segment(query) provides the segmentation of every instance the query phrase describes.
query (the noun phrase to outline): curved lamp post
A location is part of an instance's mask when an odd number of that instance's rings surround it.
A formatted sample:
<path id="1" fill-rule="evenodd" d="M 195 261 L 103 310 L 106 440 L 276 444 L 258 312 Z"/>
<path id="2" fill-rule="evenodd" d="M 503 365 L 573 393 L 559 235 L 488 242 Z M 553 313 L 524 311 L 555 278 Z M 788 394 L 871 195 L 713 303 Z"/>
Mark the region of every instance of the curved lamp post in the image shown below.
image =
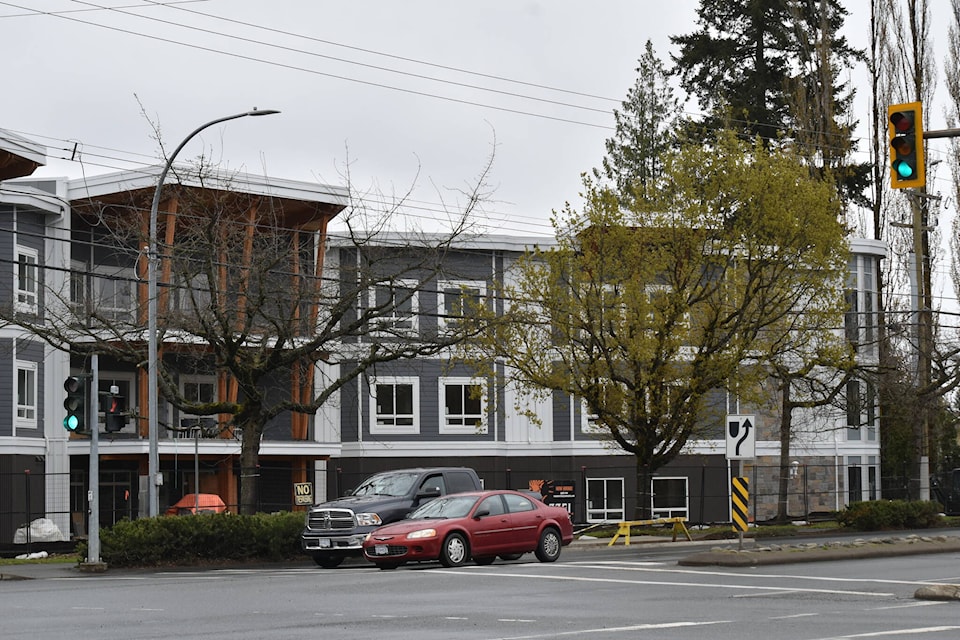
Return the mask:
<path id="1" fill-rule="evenodd" d="M 163 184 L 176 156 L 191 139 L 203 130 L 216 124 L 243 117 L 268 115 L 280 113 L 276 110 L 254 110 L 215 119 L 202 125 L 185 137 L 168 158 L 160 174 L 154 194 L 150 213 L 148 259 L 148 429 L 149 445 L 148 472 L 148 490 L 149 516 L 154 517 L 158 515 L 159 508 L 158 493 L 159 471 L 158 442 L 158 374 L 157 370 L 158 358 L 157 331 L 157 276 L 158 260 L 157 241 L 158 211 Z"/>

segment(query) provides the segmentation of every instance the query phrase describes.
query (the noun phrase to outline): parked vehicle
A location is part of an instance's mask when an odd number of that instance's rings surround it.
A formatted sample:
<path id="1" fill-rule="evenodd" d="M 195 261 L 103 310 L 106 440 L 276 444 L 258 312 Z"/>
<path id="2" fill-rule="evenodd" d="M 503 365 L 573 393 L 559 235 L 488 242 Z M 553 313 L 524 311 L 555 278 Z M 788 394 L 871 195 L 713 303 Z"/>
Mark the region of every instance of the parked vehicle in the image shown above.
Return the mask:
<path id="1" fill-rule="evenodd" d="M 520 492 L 501 490 L 463 493 L 436 499 L 417 509 L 405 520 L 380 527 L 369 534 L 363 544 L 364 555 L 381 569 L 393 569 L 407 562 L 437 560 L 445 567 L 457 567 L 472 559 L 477 565 L 489 565 L 498 555 L 503 559 L 515 559 L 523 554 L 533 552 L 541 562 L 554 562 L 559 558 L 562 546 L 568 545 L 573 540 L 573 530 L 568 511 L 562 507 L 547 505 Z"/>
<path id="2" fill-rule="evenodd" d="M 345 497 L 317 505 L 309 510 L 301 537 L 301 546 L 320 567 L 335 568 L 347 557 L 362 555 L 362 544 L 368 533 L 379 526 L 397 521 L 407 516 L 411 511 L 436 498 L 453 493 L 480 490 L 482 486 L 479 477 L 473 469 L 462 467 L 440 467 L 436 468 L 419 468 L 382 472 L 369 477 Z"/>
<path id="3" fill-rule="evenodd" d="M 178 501 L 169 507 L 164 514 L 169 515 L 187 515 L 211 513 L 223 513 L 227 511 L 227 507 L 219 495 L 202 493 L 197 495 L 192 493 L 185 495 Z"/>

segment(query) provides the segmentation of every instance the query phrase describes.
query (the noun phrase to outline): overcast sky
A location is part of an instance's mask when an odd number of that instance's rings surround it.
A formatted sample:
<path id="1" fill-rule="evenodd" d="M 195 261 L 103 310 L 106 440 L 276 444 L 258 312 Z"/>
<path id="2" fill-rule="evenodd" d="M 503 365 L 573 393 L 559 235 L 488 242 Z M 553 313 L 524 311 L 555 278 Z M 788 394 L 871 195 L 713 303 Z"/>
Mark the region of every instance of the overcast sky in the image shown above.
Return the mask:
<path id="1" fill-rule="evenodd" d="M 549 215 L 569 200 L 579 205 L 580 174 L 599 164 L 613 123 L 611 109 L 618 106 L 635 79 L 635 67 L 648 38 L 664 61 L 672 51 L 668 37 L 693 31 L 698 0 L 595 0 L 459 0 L 178 0 L 0 0 L 0 31 L 5 52 L 2 76 L 4 96 L 0 126 L 48 145 L 50 161 L 34 175 L 78 177 L 161 162 L 148 118 L 159 123 L 168 150 L 196 127 L 215 118 L 257 107 L 282 110 L 278 116 L 238 120 L 209 129 L 183 150 L 180 160 L 210 153 L 222 166 L 282 178 L 343 184 L 342 171 L 349 152 L 354 187 L 403 194 L 416 179 L 412 214 L 443 219 L 441 200 L 454 210 L 495 149 L 484 213 L 490 231 L 520 235 L 550 235 Z M 866 11 L 866 0 L 850 0 L 851 11 Z M 847 25 L 866 27 L 865 15 L 854 15 Z M 865 34 L 850 34 L 855 43 L 865 42 Z"/>

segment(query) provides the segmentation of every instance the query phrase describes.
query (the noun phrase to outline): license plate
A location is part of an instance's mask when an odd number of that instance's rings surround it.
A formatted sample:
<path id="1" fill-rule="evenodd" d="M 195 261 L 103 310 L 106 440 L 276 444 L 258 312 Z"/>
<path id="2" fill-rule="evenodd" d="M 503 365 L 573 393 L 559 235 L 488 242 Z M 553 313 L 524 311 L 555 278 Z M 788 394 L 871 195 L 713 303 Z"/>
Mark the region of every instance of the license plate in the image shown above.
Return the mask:
<path id="1" fill-rule="evenodd" d="M 319 547 L 322 548 L 330 548 L 331 546 L 331 540 L 326 538 L 320 538 L 319 540 L 318 538 Z"/>
<path id="2" fill-rule="evenodd" d="M 387 555 L 389 551 L 387 545 L 375 545 L 375 555 Z"/>

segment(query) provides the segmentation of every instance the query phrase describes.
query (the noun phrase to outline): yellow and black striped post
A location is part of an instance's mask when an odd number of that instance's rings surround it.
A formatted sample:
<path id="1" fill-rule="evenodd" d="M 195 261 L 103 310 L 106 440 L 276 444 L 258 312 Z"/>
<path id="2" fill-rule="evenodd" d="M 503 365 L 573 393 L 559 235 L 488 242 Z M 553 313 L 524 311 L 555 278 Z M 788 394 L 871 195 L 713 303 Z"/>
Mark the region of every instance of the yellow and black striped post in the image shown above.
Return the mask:
<path id="1" fill-rule="evenodd" d="M 732 505 L 733 530 L 741 532 L 747 531 L 748 515 L 748 477 L 732 477 L 732 491 L 731 495 Z"/>

